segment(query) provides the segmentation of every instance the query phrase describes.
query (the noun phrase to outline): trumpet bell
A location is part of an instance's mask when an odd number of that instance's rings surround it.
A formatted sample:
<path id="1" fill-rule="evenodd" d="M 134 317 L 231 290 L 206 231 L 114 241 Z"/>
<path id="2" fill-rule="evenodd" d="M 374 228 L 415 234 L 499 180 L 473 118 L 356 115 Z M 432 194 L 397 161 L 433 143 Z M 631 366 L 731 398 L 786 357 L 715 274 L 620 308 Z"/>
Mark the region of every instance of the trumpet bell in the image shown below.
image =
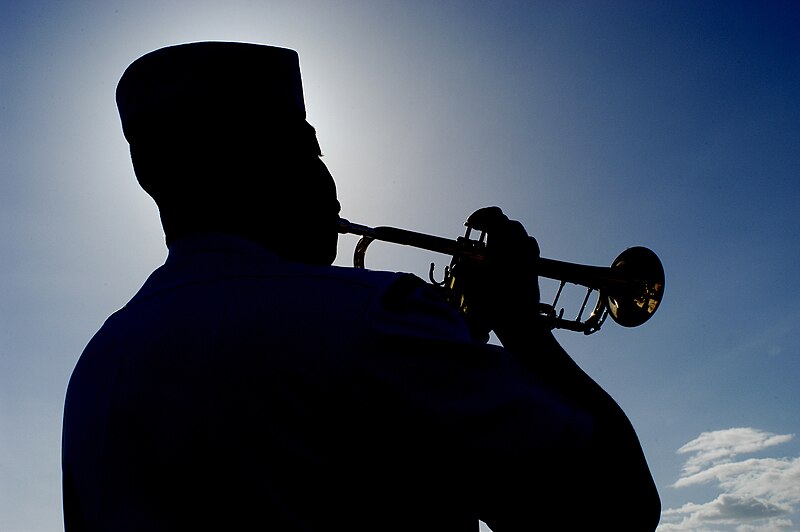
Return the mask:
<path id="1" fill-rule="evenodd" d="M 622 252 L 613 262 L 611 269 L 622 277 L 630 280 L 624 284 L 607 286 L 601 290 L 601 298 L 606 301 L 608 311 L 614 321 L 625 327 L 636 327 L 648 321 L 656 311 L 663 297 L 665 277 L 662 263 L 656 254 L 648 248 L 642 247 L 632 247 Z"/>

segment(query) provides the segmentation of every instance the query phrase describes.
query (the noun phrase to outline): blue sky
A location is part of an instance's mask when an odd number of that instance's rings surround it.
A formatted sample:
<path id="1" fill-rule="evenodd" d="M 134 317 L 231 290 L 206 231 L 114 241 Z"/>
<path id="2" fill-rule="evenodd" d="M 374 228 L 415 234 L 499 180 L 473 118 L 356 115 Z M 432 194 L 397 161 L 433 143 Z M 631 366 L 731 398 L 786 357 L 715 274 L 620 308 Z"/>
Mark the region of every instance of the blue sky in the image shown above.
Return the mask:
<path id="1" fill-rule="evenodd" d="M 556 333 L 576 361 L 620 402 L 636 427 L 665 505 L 661 530 L 767 531 L 800 529 L 800 341 L 794 330 L 800 318 L 793 296 L 800 290 L 800 192 L 800 6 L 795 2 L 680 1 L 594 2 L 206 1 L 0 1 L 0 240 L 0 530 L 42 532 L 61 528 L 59 453 L 61 412 L 67 379 L 85 343 L 109 314 L 125 302 L 166 255 L 155 206 L 135 183 L 115 109 L 114 88 L 124 68 L 139 55 L 165 45 L 205 39 L 240 40 L 292 47 L 300 53 L 309 119 L 317 129 L 327 163 L 337 181 L 344 217 L 369 225 L 390 225 L 451 237 L 461 235 L 465 217 L 479 206 L 499 205 L 538 238 L 544 257 L 605 266 L 625 247 L 644 244 L 659 253 L 666 269 L 666 297 L 657 315 L 642 327 L 626 330 L 610 322 L 594 336 Z M 367 257 L 368 267 L 410 271 L 426 277 L 430 259 L 446 265 L 447 258 L 375 243 Z M 355 238 L 342 237 L 338 265 L 349 265 Z M 542 279 L 544 297 L 555 288 Z"/>

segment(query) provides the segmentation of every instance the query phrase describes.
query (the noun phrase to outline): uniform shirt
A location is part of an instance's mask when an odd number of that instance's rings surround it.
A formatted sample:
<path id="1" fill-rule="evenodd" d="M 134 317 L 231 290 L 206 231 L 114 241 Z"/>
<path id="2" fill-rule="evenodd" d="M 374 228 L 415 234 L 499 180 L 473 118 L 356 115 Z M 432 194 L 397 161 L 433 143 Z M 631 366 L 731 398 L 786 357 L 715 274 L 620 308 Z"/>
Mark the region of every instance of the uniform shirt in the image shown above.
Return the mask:
<path id="1" fill-rule="evenodd" d="M 540 374 L 504 348 L 473 341 L 461 317 L 431 287 L 411 275 L 306 265 L 282 260 L 252 241 L 228 235 L 206 234 L 175 241 L 165 264 L 154 272 L 131 301 L 108 319 L 81 355 L 68 386 L 63 431 L 63 484 L 65 531 L 258 530 L 295 531 L 476 530 L 480 518 L 495 530 L 583 530 L 607 526 L 616 530 L 653 530 L 658 519 L 658 498 L 633 430 L 617 406 L 585 376 L 563 379 Z"/>

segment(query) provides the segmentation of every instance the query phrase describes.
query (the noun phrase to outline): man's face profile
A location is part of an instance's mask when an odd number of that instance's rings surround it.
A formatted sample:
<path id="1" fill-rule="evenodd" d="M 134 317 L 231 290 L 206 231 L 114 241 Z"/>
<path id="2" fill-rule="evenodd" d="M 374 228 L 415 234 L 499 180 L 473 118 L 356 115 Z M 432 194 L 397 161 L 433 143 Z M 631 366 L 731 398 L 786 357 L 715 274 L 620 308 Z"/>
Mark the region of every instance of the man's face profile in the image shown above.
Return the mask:
<path id="1" fill-rule="evenodd" d="M 260 240 L 272 243 L 266 247 L 273 247 L 283 258 L 315 264 L 331 265 L 336 257 L 338 238 L 338 222 L 340 209 L 334 180 L 316 148 L 312 151 L 302 149 L 272 150 L 267 154 L 256 155 L 258 176 L 253 176 L 254 186 L 251 191 L 253 195 L 248 198 L 248 194 L 240 194 L 240 200 L 248 205 L 253 198 L 256 203 L 250 207 L 259 211 L 256 215 Z"/>

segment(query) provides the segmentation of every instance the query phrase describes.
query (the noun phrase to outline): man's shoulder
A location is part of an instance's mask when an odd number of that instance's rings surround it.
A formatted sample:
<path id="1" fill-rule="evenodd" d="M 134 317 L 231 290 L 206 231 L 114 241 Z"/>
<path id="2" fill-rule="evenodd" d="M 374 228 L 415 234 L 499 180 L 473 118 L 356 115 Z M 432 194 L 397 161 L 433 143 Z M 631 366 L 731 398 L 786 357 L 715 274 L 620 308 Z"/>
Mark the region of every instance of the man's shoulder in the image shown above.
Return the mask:
<path id="1" fill-rule="evenodd" d="M 202 290 L 209 285 L 245 285 L 255 293 L 265 289 L 274 292 L 295 292 L 320 298 L 334 297 L 378 303 L 380 309 L 390 312 L 404 312 L 413 309 L 419 310 L 431 306 L 438 307 L 444 303 L 437 288 L 409 273 L 336 266 L 313 265 L 283 260 L 254 242 L 230 235 L 208 234 L 184 240 L 172 246 L 167 261 L 152 273 L 139 291 L 127 305 L 131 306 L 158 295 L 181 289 L 188 291 Z"/>

